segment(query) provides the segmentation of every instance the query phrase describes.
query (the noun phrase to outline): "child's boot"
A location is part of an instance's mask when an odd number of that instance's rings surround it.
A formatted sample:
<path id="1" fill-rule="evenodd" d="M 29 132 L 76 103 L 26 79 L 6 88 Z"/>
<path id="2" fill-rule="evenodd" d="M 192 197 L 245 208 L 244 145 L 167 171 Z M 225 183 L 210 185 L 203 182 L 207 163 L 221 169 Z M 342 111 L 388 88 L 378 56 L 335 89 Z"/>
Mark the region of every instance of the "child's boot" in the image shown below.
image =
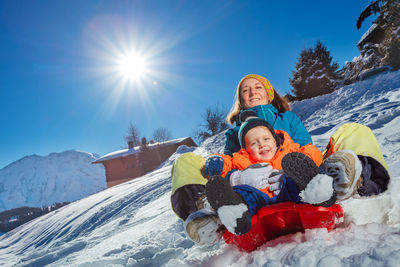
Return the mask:
<path id="1" fill-rule="evenodd" d="M 221 239 L 224 229 L 222 224 L 218 217 L 217 213 L 209 208 L 206 207 L 199 210 L 190 214 L 186 220 L 185 219 L 184 227 L 186 235 L 193 241 L 201 245 L 212 245 L 216 243 Z"/>
<path id="2" fill-rule="evenodd" d="M 320 170 L 313 160 L 303 153 L 293 152 L 286 155 L 282 160 L 282 167 L 285 173 L 297 186 L 300 192 L 300 196 L 303 202 L 325 207 L 330 207 L 336 202 L 336 193 L 333 188 L 333 184 L 332 178 L 327 175 L 320 174 Z"/>
<path id="3" fill-rule="evenodd" d="M 245 234 L 250 231 L 251 227 L 251 218 L 248 207 L 242 198 L 239 194 L 235 192 L 230 184 L 227 180 L 220 176 L 212 176 L 209 180 L 206 185 L 206 195 L 209 202 L 211 206 L 217 213 L 223 225 L 232 233 L 237 235 L 241 235 Z"/>
<path id="4" fill-rule="evenodd" d="M 363 179 L 361 175 L 362 171 L 362 165 L 356 154 L 350 150 L 341 150 L 334 153 L 324 160 L 321 166 L 321 171 L 333 178 L 333 184 L 334 188 L 337 193 L 337 198 L 341 200 L 347 199 L 357 192 L 357 190 L 361 187 L 363 183 Z"/>

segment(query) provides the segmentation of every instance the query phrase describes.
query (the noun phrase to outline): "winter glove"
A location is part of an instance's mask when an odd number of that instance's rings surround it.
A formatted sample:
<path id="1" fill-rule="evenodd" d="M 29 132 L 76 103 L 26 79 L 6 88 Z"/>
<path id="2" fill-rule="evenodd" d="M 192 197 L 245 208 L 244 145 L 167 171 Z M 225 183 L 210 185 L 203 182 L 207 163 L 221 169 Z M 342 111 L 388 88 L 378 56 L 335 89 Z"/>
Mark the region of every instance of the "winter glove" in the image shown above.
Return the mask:
<path id="1" fill-rule="evenodd" d="M 204 174 L 206 177 L 210 177 L 216 175 L 221 175 L 223 171 L 224 163 L 223 158 L 219 156 L 215 155 L 211 155 L 206 159 L 204 169 Z"/>
<path id="2" fill-rule="evenodd" d="M 279 194 L 283 186 L 284 180 L 284 176 L 283 171 L 275 171 L 273 172 L 272 172 L 268 179 L 269 186 L 269 190 L 274 194 L 274 196 L 280 195 Z"/>
<path id="3" fill-rule="evenodd" d="M 229 178 L 230 184 L 233 186 L 243 184 L 249 185 L 259 189 L 263 189 L 269 185 L 268 178 L 272 171 L 272 166 L 266 163 L 261 163 L 257 164 L 251 165 L 249 167 L 241 171 L 236 171 L 232 173 Z"/>

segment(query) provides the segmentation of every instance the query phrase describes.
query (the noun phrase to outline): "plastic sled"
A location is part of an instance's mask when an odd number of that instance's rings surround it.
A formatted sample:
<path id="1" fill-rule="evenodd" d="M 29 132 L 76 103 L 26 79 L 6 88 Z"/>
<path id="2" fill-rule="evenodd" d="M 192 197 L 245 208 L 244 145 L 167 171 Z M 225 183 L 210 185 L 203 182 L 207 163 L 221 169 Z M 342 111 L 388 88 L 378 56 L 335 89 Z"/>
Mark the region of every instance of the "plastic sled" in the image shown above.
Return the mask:
<path id="1" fill-rule="evenodd" d="M 235 245 L 247 252 L 251 252 L 268 241 L 287 234 L 293 234 L 297 232 L 302 232 L 306 229 L 321 228 L 325 228 L 329 231 L 335 228 L 339 223 L 343 222 L 343 211 L 341 205 L 335 204 L 328 208 L 321 207 L 308 204 L 298 204 L 290 202 L 286 202 L 265 207 L 259 210 L 257 214 L 252 217 L 252 228 L 246 235 L 235 235 L 226 230 L 224 233 L 224 238 L 226 243 Z"/>

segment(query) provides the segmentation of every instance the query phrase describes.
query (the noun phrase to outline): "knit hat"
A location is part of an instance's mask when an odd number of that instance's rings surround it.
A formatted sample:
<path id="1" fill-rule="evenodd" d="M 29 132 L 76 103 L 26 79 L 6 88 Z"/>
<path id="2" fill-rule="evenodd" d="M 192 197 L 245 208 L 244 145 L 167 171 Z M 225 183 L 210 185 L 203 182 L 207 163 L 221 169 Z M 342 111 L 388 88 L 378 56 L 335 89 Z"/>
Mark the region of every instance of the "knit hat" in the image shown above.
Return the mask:
<path id="1" fill-rule="evenodd" d="M 264 87 L 267 93 L 267 96 L 270 104 L 273 101 L 274 97 L 274 90 L 271 84 L 265 77 L 255 74 L 248 74 L 241 79 L 237 87 L 237 96 L 239 96 L 239 92 L 240 88 L 241 85 L 244 80 L 249 78 L 253 78 L 259 81 Z"/>
<path id="2" fill-rule="evenodd" d="M 254 128 L 258 126 L 263 126 L 267 128 L 271 133 L 276 142 L 277 147 L 278 146 L 280 145 L 282 141 L 280 137 L 276 134 L 272 126 L 266 121 L 258 117 L 257 117 L 256 113 L 252 110 L 245 110 L 240 113 L 240 120 L 242 124 L 239 130 L 238 135 L 240 145 L 242 148 L 246 148 L 245 140 L 245 136 L 247 132 Z"/>

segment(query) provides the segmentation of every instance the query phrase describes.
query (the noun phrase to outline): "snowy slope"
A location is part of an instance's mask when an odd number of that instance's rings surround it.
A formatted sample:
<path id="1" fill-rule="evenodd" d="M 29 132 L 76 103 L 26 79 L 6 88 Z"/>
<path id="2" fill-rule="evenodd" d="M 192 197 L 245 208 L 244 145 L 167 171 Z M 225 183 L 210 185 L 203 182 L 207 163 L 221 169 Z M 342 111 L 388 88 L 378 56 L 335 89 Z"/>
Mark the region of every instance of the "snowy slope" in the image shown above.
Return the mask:
<path id="1" fill-rule="evenodd" d="M 395 116 L 400 109 L 400 72 L 383 75 L 346 87 L 339 92 L 294 104 L 295 110 L 304 116 L 306 125 L 314 134 L 313 138 L 319 147 L 323 148 L 336 125 L 349 121 L 359 121 L 373 127 L 373 131 L 378 135 L 392 176 L 388 191 L 381 195 L 367 199 L 351 199 L 342 203 L 345 211 L 346 223 L 343 227 L 330 232 L 322 229 L 316 229 L 288 236 L 269 242 L 252 253 L 245 253 L 222 242 L 210 248 L 196 246 L 189 240 L 185 238 L 182 221 L 177 218 L 170 208 L 170 174 L 172 161 L 180 154 L 187 152 L 188 148 L 182 148 L 157 170 L 142 177 L 103 191 L 71 204 L 28 223 L 0 237 L 0 265 L 11 266 L 19 265 L 24 266 L 107 266 L 246 266 L 397 266 L 400 261 L 400 172 L 396 167 L 399 163 L 400 141 L 398 135 L 400 128 L 399 118 Z M 194 151 L 202 155 L 221 150 L 223 145 L 223 133 L 209 140 Z"/>
<path id="2" fill-rule="evenodd" d="M 339 125 L 345 122 L 357 122 L 368 126 L 372 129 L 381 145 L 383 153 L 393 176 L 400 176 L 400 169 L 395 167 L 394 163 L 400 163 L 400 154 L 394 152 L 399 151 L 398 144 L 400 140 L 399 128 L 400 122 L 400 93 L 398 90 L 400 83 L 400 78 L 399 71 L 390 73 L 376 76 L 376 77 L 352 84 L 330 94 L 302 101 L 293 105 L 293 111 L 300 116 L 309 131 L 312 135 L 314 141 L 319 147 L 322 150 L 327 143 L 331 134 L 336 130 Z M 390 154 L 391 158 L 387 158 Z"/>
<path id="3" fill-rule="evenodd" d="M 6 210 L 24 206 L 35 207 L 40 207 L 57 203 L 75 201 L 106 188 L 106 183 L 104 167 L 102 165 L 92 164 L 96 157 L 90 153 L 71 150 L 60 153 L 52 153 L 47 156 L 42 156 L 34 155 L 25 157 L 12 163 L 0 170 L 0 212 Z"/>

